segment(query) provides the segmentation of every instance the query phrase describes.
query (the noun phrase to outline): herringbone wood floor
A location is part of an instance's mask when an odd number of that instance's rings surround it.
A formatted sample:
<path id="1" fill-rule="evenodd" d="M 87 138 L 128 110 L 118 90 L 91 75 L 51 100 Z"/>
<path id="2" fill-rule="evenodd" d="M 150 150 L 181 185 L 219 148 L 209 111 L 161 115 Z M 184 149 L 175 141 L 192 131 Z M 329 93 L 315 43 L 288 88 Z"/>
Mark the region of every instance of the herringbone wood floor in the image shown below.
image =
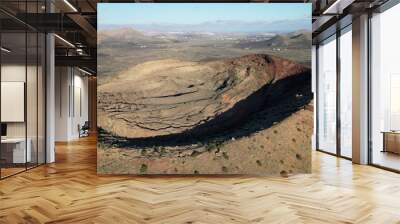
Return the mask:
<path id="1" fill-rule="evenodd" d="M 96 153 L 95 138 L 91 137 L 77 142 L 57 145 L 57 163 L 40 167 L 10 178 L 0 181 L 0 223 L 155 223 L 322 223 L 400 223 L 400 175 L 366 166 L 352 165 L 349 161 L 316 152 L 313 155 L 313 174 L 292 176 L 288 178 L 278 177 L 248 177 L 244 176 L 226 177 L 209 176 L 201 177 L 164 177 L 96 176 Z"/>

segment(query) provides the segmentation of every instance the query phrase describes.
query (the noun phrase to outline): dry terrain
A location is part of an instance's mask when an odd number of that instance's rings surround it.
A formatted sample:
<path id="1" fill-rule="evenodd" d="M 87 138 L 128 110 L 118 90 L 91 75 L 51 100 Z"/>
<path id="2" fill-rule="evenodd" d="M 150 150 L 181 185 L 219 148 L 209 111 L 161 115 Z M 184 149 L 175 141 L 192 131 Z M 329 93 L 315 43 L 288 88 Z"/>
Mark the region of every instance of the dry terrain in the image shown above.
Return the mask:
<path id="1" fill-rule="evenodd" d="M 169 34 L 147 35 L 129 28 L 121 28 L 112 30 L 100 30 L 98 33 L 98 64 L 99 84 L 107 83 L 113 77 L 124 71 L 128 70 L 134 66 L 146 62 L 156 60 L 173 59 L 185 61 L 205 61 L 238 57 L 251 54 L 265 54 L 278 56 L 298 62 L 307 66 L 311 65 L 311 32 L 302 31 L 286 34 L 282 34 L 277 37 L 266 36 L 262 35 L 224 34 L 207 35 L 203 34 Z"/>
<path id="2" fill-rule="evenodd" d="M 100 67 L 98 94 L 99 137 L 98 146 L 98 172 L 104 174 L 122 173 L 127 174 L 211 174 L 224 173 L 235 174 L 244 173 L 260 175 L 273 174 L 285 175 L 310 171 L 310 153 L 313 113 L 310 104 L 312 99 L 311 88 L 311 73 L 308 65 L 309 35 L 302 32 L 271 37 L 259 36 L 223 35 L 218 37 L 197 34 L 185 35 L 154 35 L 150 37 L 136 31 L 129 30 L 100 32 L 99 43 Z M 117 60 L 125 61 L 124 66 L 111 67 L 108 63 L 118 64 Z M 286 51 L 291 57 L 284 57 Z M 117 52 L 120 47 L 126 48 Z M 298 51 L 302 54 L 292 54 Z"/>
<path id="3" fill-rule="evenodd" d="M 111 174 L 115 173 L 124 174 L 218 174 L 222 173 L 237 174 L 241 174 L 245 173 L 257 175 L 280 174 L 284 176 L 295 173 L 311 172 L 311 149 L 310 151 L 313 116 L 312 107 L 309 106 L 304 109 L 295 113 L 291 116 L 283 121 L 276 124 L 268 129 L 262 130 L 248 136 L 237 139 L 233 138 L 225 143 L 202 146 L 189 146 L 182 150 L 175 149 L 155 148 L 146 149 L 144 148 L 103 148 L 102 144 L 98 148 L 98 172 L 105 174 Z"/>

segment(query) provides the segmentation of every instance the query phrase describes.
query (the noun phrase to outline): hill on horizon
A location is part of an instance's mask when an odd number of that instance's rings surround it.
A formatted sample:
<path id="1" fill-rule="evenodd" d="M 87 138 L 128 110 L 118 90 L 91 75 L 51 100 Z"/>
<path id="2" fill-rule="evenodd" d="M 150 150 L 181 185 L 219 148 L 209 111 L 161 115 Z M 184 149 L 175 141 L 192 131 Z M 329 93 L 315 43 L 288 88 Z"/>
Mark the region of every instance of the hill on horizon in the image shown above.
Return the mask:
<path id="1" fill-rule="evenodd" d="M 248 22 L 232 20 L 220 20 L 212 21 L 196 24 L 183 24 L 163 23 L 141 24 L 103 24 L 98 27 L 99 30 L 108 30 L 118 28 L 132 28 L 144 32 L 152 31 L 153 32 L 202 32 L 225 33 L 261 33 L 265 32 L 282 33 L 288 33 L 300 30 L 311 30 L 311 20 L 307 19 L 300 19 L 298 20 L 291 20 L 269 21 L 256 21 Z"/>
<path id="2" fill-rule="evenodd" d="M 311 44 L 312 39 L 311 34 L 310 32 L 294 32 L 286 35 L 277 34 L 275 36 L 268 40 L 258 41 L 248 41 L 246 40 L 239 43 L 234 46 L 240 48 L 252 49 L 272 47 L 281 48 L 309 48 Z"/>

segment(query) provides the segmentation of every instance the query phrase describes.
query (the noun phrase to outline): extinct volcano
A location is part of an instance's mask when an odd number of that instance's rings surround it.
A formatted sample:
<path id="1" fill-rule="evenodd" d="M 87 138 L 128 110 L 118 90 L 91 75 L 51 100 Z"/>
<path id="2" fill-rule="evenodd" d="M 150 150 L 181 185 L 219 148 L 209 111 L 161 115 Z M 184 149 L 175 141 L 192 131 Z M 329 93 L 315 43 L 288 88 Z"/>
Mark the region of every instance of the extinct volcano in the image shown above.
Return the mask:
<path id="1" fill-rule="evenodd" d="M 285 94 L 302 85 L 308 86 L 310 81 L 310 69 L 292 61 L 264 54 L 254 54 L 231 59 L 202 62 L 192 62 L 168 59 L 143 63 L 138 65 L 115 77 L 111 82 L 98 87 L 98 125 L 102 130 L 115 136 L 130 139 L 141 139 L 174 136 L 179 135 L 203 136 L 231 128 L 245 120 L 250 115 L 285 98 Z"/>

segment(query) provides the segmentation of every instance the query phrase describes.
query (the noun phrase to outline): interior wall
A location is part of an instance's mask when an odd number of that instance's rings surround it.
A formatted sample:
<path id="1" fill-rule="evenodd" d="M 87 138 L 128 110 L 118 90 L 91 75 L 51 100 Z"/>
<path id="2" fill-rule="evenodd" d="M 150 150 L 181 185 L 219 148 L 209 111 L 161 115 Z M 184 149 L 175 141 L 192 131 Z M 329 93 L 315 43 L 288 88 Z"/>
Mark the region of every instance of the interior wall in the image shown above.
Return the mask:
<path id="1" fill-rule="evenodd" d="M 25 78 L 26 70 L 25 64 L 21 65 L 22 64 L 3 64 L 1 67 L 1 75 L 2 73 L 1 81 L 4 82 L 16 81 L 21 82 L 25 82 Z M 7 122 L 7 137 L 25 137 L 25 122 Z M 33 98 L 31 97 L 36 97 L 36 91 L 34 92 L 33 93 L 31 88 L 27 88 L 28 92 L 27 97 Z M 36 68 L 28 65 L 27 70 L 28 68 L 28 73 L 33 71 L 31 70 L 35 69 L 36 72 Z M 32 114 L 28 114 L 28 120 L 31 120 L 33 115 Z M 33 100 L 29 100 L 30 103 Z M 32 106 L 34 105 L 29 105 Z"/>
<path id="2" fill-rule="evenodd" d="M 32 167 L 45 162 L 44 125 L 44 115 L 43 111 L 44 107 L 44 83 L 42 69 L 41 65 L 37 66 L 36 62 L 41 62 L 36 60 L 32 61 L 29 61 L 28 64 L 16 62 L 13 63 L 7 62 L 2 63 L 1 68 L 1 82 L 22 82 L 26 85 L 24 93 L 25 106 L 22 109 L 24 114 L 26 114 L 24 121 L 18 122 L 2 122 L 7 124 L 7 134 L 5 137 L 8 139 L 23 139 L 27 138 L 27 141 L 23 144 L 27 144 L 27 167 Z M 13 161 L 21 161 L 19 160 L 15 160 L 16 155 L 21 155 L 14 150 L 13 151 Z M 6 107 L 1 110 L 11 110 Z M 7 149 L 3 148 L 3 153 Z M 11 171 L 6 174 L 11 174 Z M 5 147 L 7 145 L 1 145 Z M 16 164 L 21 162 L 15 162 Z M 21 164 L 18 165 L 20 168 Z"/>
<path id="3" fill-rule="evenodd" d="M 74 83 L 73 81 L 74 90 L 73 95 L 74 93 L 73 100 L 74 98 L 73 107 L 74 105 L 73 110 L 72 131 L 72 135 L 75 137 L 79 137 L 78 126 L 78 125 L 82 126 L 88 119 L 88 80 L 87 76 L 82 76 L 82 73 L 75 74 L 77 70 L 75 70 L 74 77 Z"/>
<path id="4" fill-rule="evenodd" d="M 69 97 L 68 93 L 69 83 L 69 76 L 68 67 L 56 67 L 55 70 L 56 75 L 55 76 L 55 115 L 55 122 L 56 126 L 55 131 L 55 141 L 68 141 L 68 120 L 69 114 L 68 107 L 69 107 L 68 103 Z"/>
<path id="5" fill-rule="evenodd" d="M 56 87 L 55 96 L 55 122 L 56 124 L 55 141 L 68 141 L 79 138 L 78 125 L 81 126 L 87 121 L 89 116 L 88 113 L 88 77 L 77 69 L 72 67 L 56 67 L 56 72 L 55 83 Z"/>

